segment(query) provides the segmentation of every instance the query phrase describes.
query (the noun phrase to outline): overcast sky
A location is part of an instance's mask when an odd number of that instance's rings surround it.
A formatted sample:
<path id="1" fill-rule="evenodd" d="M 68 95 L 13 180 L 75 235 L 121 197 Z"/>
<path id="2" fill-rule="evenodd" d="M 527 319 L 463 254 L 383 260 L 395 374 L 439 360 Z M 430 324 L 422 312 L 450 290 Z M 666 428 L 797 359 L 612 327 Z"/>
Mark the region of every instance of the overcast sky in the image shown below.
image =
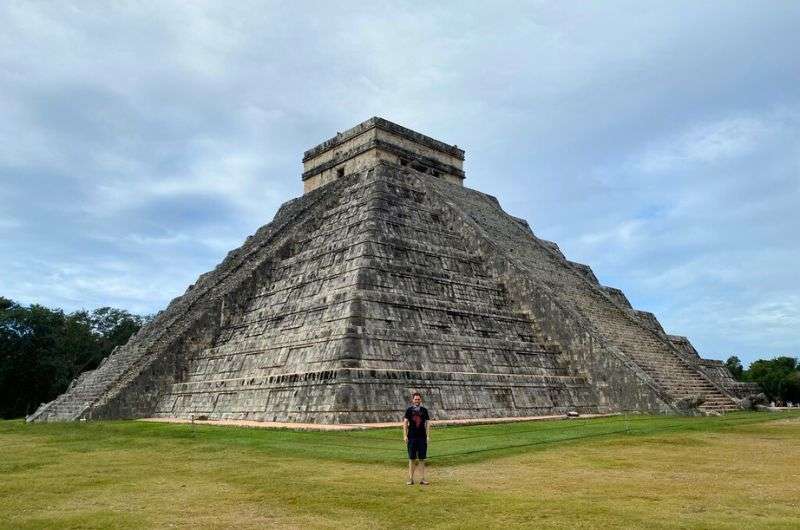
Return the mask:
<path id="1" fill-rule="evenodd" d="M 590 265 L 603 284 L 623 289 L 635 307 L 654 312 L 669 333 L 687 335 L 705 356 L 723 359 L 735 353 L 745 360 L 800 351 L 800 2 L 243 2 L 61 2 L 1 2 L 0 12 L 0 296 L 70 310 L 110 305 L 143 313 L 156 312 L 274 215 L 281 203 L 299 195 L 302 151 L 375 114 L 466 149 L 466 185 L 497 196 L 506 211 L 527 219 L 538 236 L 557 242 L 569 259 Z"/>

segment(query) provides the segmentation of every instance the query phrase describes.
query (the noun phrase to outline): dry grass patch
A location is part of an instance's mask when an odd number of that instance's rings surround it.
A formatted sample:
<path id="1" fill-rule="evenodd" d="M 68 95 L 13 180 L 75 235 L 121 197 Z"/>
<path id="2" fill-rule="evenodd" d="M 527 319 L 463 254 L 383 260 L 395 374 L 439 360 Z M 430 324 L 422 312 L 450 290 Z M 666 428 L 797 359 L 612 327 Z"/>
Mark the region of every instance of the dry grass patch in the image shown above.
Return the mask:
<path id="1" fill-rule="evenodd" d="M 55 425 L 26 425 L 20 422 L 0 422 L 0 526 L 15 528 L 262 527 L 469 527 L 542 526 L 568 528 L 621 526 L 636 527 L 795 528 L 800 526 L 799 416 L 739 414 L 727 418 L 637 418 L 626 422 L 613 419 L 447 428 L 433 433 L 430 487 L 405 487 L 403 447 L 397 432 L 384 430 L 348 433 L 318 433 L 119 422 Z"/>

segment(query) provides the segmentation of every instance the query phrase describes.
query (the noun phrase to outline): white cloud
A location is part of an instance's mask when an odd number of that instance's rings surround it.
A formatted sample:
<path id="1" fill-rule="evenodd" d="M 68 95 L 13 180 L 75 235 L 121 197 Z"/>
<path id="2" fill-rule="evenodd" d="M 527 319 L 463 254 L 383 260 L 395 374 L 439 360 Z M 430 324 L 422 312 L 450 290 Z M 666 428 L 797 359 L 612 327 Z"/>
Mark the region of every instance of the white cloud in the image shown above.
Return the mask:
<path id="1" fill-rule="evenodd" d="M 749 327 L 760 335 L 765 329 L 772 333 L 776 332 L 785 334 L 787 339 L 794 337 L 800 328 L 800 297 L 792 295 L 779 297 L 773 295 L 768 299 L 762 300 L 747 309 L 745 313 L 737 316 L 732 316 L 731 321 L 736 325 Z"/>
<path id="2" fill-rule="evenodd" d="M 775 133 L 773 126 L 759 119 L 750 117 L 737 117 L 695 126 L 691 129 L 649 148 L 636 163 L 643 172 L 667 172 L 688 164 L 697 163 L 711 164 L 716 162 L 745 156 L 753 152 L 759 145 L 770 140 L 770 136 Z"/>
<path id="3" fill-rule="evenodd" d="M 0 230 L 7 229 L 16 229 L 22 226 L 22 222 L 17 219 L 11 218 L 4 218 L 0 217 Z"/>
<path id="4" fill-rule="evenodd" d="M 638 219 L 630 219 L 624 221 L 613 227 L 605 230 L 587 233 L 579 236 L 578 241 L 581 244 L 591 246 L 598 246 L 611 245 L 617 247 L 629 247 L 641 243 L 644 236 L 645 226 L 645 221 Z"/>
<path id="5" fill-rule="evenodd" d="M 724 359 L 731 355 L 743 356 L 746 361 L 783 354 L 797 355 L 797 331 L 800 327 L 800 297 L 783 293 L 772 293 L 760 297 L 748 292 L 746 297 L 736 301 L 708 296 L 701 297 L 674 308 L 667 319 L 661 318 L 668 331 L 677 329 L 688 334 L 698 348 L 714 358 Z M 709 328 L 714 329 L 722 338 L 711 337 Z"/>

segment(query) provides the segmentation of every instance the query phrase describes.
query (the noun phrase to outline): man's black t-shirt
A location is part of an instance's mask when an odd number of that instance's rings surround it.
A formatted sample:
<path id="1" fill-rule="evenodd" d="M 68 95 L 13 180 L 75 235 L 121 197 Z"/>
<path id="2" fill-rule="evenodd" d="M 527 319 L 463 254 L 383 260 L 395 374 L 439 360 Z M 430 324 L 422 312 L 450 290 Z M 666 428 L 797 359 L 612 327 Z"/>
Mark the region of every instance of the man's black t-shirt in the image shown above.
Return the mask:
<path id="1" fill-rule="evenodd" d="M 422 406 L 419 407 L 411 406 L 406 409 L 404 418 L 408 421 L 408 439 L 426 439 L 425 421 L 429 421 L 429 415 L 427 409 Z"/>

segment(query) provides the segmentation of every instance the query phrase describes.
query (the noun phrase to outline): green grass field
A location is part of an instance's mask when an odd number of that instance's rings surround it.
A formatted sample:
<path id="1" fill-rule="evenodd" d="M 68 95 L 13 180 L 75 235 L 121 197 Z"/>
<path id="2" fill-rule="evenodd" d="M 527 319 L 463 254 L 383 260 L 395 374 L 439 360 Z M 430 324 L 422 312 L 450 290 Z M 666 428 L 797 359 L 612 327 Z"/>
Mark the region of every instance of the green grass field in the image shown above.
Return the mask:
<path id="1" fill-rule="evenodd" d="M 335 432 L 316 432 L 129 422 L 102 422 L 27 425 L 20 421 L 0 421 L 0 528 L 245 527 L 439 527 L 475 528 L 516 526 L 583 527 L 624 526 L 634 527 L 799 528 L 800 520 L 800 414 L 784 413 L 741 413 L 705 418 L 639 416 L 441 428 L 433 430 L 429 463 L 430 486 L 406 486 L 404 447 L 399 429 Z"/>

